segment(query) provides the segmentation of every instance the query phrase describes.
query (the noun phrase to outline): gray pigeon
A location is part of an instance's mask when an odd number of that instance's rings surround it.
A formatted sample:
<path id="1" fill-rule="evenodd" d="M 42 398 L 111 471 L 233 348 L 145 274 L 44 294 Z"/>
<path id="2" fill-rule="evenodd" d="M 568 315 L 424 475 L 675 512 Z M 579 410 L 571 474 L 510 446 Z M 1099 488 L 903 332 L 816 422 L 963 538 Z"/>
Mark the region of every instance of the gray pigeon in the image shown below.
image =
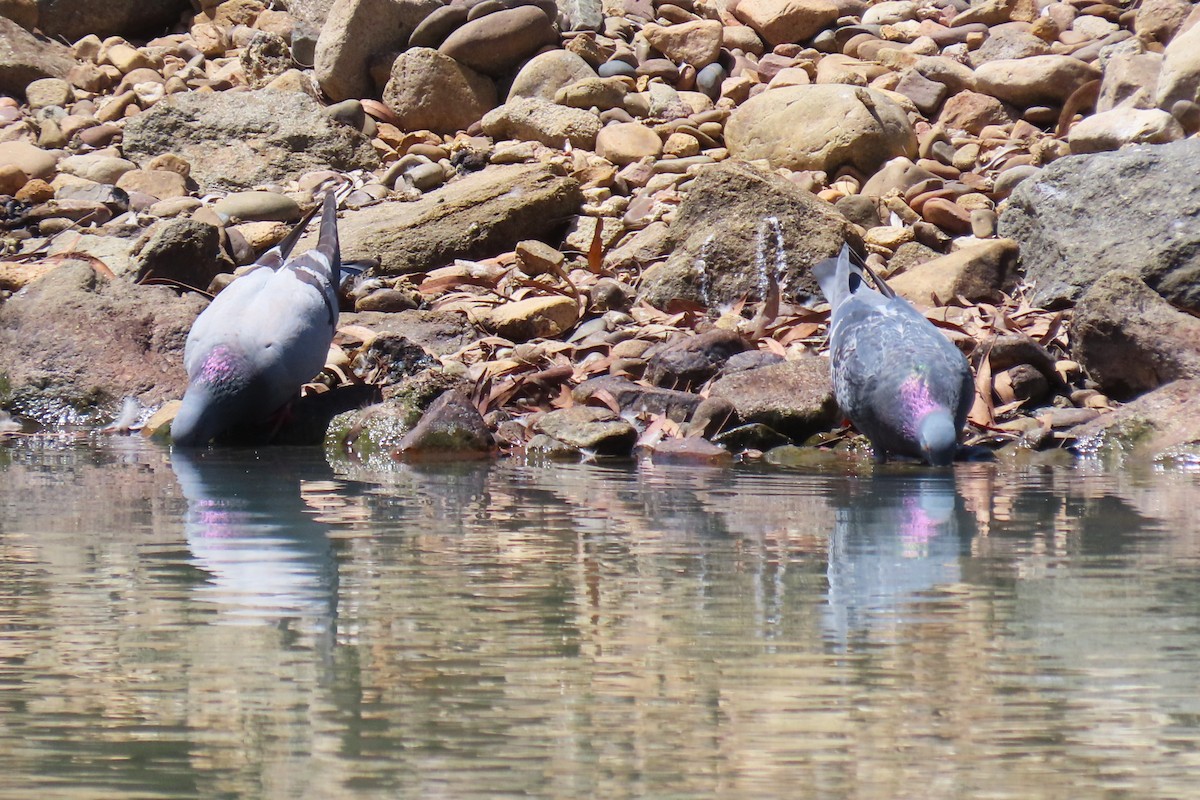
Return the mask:
<path id="1" fill-rule="evenodd" d="M 262 256 L 252 269 L 229 284 L 196 319 L 186 341 L 184 361 L 190 381 L 171 430 L 173 443 L 182 446 L 204 446 L 213 438 L 237 426 L 263 423 L 295 397 L 301 387 L 323 368 L 338 319 L 337 289 L 340 278 L 340 258 L 336 220 L 336 201 L 332 192 L 325 196 L 317 247 L 295 258 L 288 258 L 311 217 L 311 213 L 281 242 Z"/>
<path id="2" fill-rule="evenodd" d="M 974 385 L 967 359 L 935 326 L 866 267 L 876 289 L 867 284 L 861 269 L 851 263 L 849 246 L 844 246 L 838 258 L 825 260 L 812 269 L 831 308 L 829 334 L 831 369 L 836 399 L 841 409 L 872 444 L 876 461 L 883 464 L 893 454 L 913 456 L 938 467 L 952 463 L 958 447 L 957 440 L 974 400 Z"/>

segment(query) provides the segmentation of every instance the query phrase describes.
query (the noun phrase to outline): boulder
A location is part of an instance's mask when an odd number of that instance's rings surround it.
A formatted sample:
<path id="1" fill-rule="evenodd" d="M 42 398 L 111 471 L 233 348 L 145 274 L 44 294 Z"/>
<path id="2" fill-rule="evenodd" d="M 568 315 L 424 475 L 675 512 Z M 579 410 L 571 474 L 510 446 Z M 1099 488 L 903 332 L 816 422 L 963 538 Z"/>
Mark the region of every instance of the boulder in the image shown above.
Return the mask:
<path id="1" fill-rule="evenodd" d="M 330 118 L 316 101 L 302 93 L 261 90 L 244 92 L 186 93 L 173 95 L 126 122 L 123 149 L 126 156 L 141 162 L 164 153 L 177 154 L 192 165 L 191 176 L 204 191 L 213 188 L 240 189 L 299 177 L 303 173 L 327 169 L 344 170 L 375 168 L 379 158 L 364 135 Z"/>
<path id="2" fill-rule="evenodd" d="M 552 19 L 537 5 L 523 5 L 493 12 L 467 22 L 452 33 L 438 48 L 440 52 L 484 74 L 498 76 L 510 72 L 544 46 L 557 44 L 558 37 Z"/>
<path id="3" fill-rule="evenodd" d="M 1184 138 L 1185 134 L 1178 121 L 1169 113 L 1160 109 L 1144 109 L 1120 107 L 1087 116 L 1072 127 L 1067 138 L 1071 153 L 1082 154 L 1117 150 L 1128 144 L 1162 144 Z"/>
<path id="4" fill-rule="evenodd" d="M 575 406 L 548 412 L 536 418 L 532 425 L 533 432 L 544 434 L 579 450 L 592 452 L 601 456 L 628 457 L 631 453 L 637 439 L 637 432 L 634 427 L 608 408 L 584 406 Z"/>
<path id="5" fill-rule="evenodd" d="M 1200 455 L 1200 380 L 1177 380 L 1147 394 L 1111 413 L 1103 414 L 1091 421 L 1070 430 L 1076 441 L 1072 447 L 1075 452 L 1086 457 L 1114 458 L 1121 462 L 1131 459 L 1165 462 L 1181 459 L 1183 465 L 1190 468 Z"/>
<path id="6" fill-rule="evenodd" d="M 343 259 L 378 258 L 381 262 L 376 271 L 381 274 L 403 274 L 424 271 L 450 263 L 456 258 L 474 259 L 491 256 L 512 249 L 521 239 L 549 237 L 550 232 L 561 228 L 583 203 L 578 181 L 559 175 L 543 164 L 492 166 L 459 179 L 412 202 L 387 202 L 344 213 L 339 220 L 339 235 Z M 300 250 L 316 241 L 312 230 L 298 246 Z"/>
<path id="7" fill-rule="evenodd" d="M 438 133 L 454 133 L 467 128 L 496 106 L 498 101 L 496 85 L 490 78 L 431 48 L 411 48 L 400 55 L 393 64 L 390 78 L 383 91 L 383 101 L 397 117 L 397 125 L 404 130 L 428 129 Z"/>
<path id="8" fill-rule="evenodd" d="M 1020 182 L 1000 214 L 999 235 L 1019 241 L 1026 277 L 1034 283 L 1033 302 L 1055 308 L 1077 301 L 1096 280 L 1114 269 L 1130 268 L 1170 302 L 1193 312 L 1200 311 L 1200 229 L 1177 221 L 1200 218 L 1200 181 L 1179 179 L 1193 174 L 1200 155 L 1200 140 L 1193 138 L 1162 145 L 1133 146 L 1116 152 L 1058 158 L 1033 178 Z"/>
<path id="9" fill-rule="evenodd" d="M 149 38 L 162 33 L 179 21 L 182 14 L 193 10 L 189 0 L 108 0 L 102 3 L 67 0 L 37 0 L 37 26 L 44 34 L 74 42 L 91 33 L 103 39 L 112 36 L 132 38 Z"/>
<path id="10" fill-rule="evenodd" d="M 751 344 L 736 332 L 718 328 L 696 335 L 686 335 L 675 338 L 647 353 L 647 379 L 656 386 L 673 389 L 684 389 L 695 388 L 717 374 L 732 355 L 751 349 Z"/>
<path id="11" fill-rule="evenodd" d="M 974 71 L 978 91 L 991 95 L 1003 101 L 1024 107 L 1042 104 L 1061 104 L 1077 89 L 1087 82 L 1100 78 L 1101 72 L 1097 67 L 1079 59 L 1064 55 L 1040 55 L 1024 58 L 994 60 L 981 65 Z"/>
<path id="12" fill-rule="evenodd" d="M 739 417 L 745 422 L 762 424 L 800 442 L 814 434 L 829 428 L 838 420 L 828 360 L 817 356 L 805 356 L 797 360 L 737 372 L 721 377 L 710 386 L 709 397 L 727 400 L 733 405 Z"/>
<path id="13" fill-rule="evenodd" d="M 840 14 L 838 5 L 828 0 L 740 0 L 733 9 L 734 16 L 759 34 L 766 43 L 771 46 L 808 40 L 827 26 L 836 21 Z"/>
<path id="14" fill-rule="evenodd" d="M 482 119 L 482 130 L 487 135 L 499 139 L 515 139 L 527 141 L 536 141 L 551 147 L 562 148 L 567 141 L 574 147 L 593 150 L 601 127 L 598 115 L 587 110 L 558 105 L 540 98 L 515 98 L 487 113 Z"/>
<path id="15" fill-rule="evenodd" d="M 180 295 L 170 288 L 138 286 L 121 279 L 102 279 L 88 263 L 68 260 L 0 305 L 0 406 L 45 423 L 113 413 L 125 396 L 134 396 L 144 405 L 153 405 L 181 395 L 187 382 L 181 355 L 187 333 L 206 301 L 197 294 Z"/>
<path id="16" fill-rule="evenodd" d="M 696 21 L 664 26 L 651 23 L 642 27 L 642 34 L 650 45 L 677 64 L 690 64 L 698 70 L 716 61 L 720 54 L 723 26 L 718 20 L 698 20 Z"/>
<path id="17" fill-rule="evenodd" d="M 36 80 L 46 78 L 65 78 L 75 63 L 69 48 L 55 41 L 37 37 L 10 19 L 0 16 L 0 92 L 19 98 L 24 96 L 26 86 Z"/>
<path id="18" fill-rule="evenodd" d="M 919 306 L 946 305 L 960 296 L 969 302 L 998 302 L 1002 294 L 1015 288 L 1018 276 L 1017 265 L 1019 246 L 1011 238 L 983 242 L 922 263 L 888 279 L 888 284 L 899 294 Z"/>
<path id="19" fill-rule="evenodd" d="M 1164 51 L 1159 74 L 1156 99 L 1159 108 L 1169 110 L 1176 101 L 1183 100 L 1194 102 L 1200 101 L 1200 25 L 1193 25 L 1191 28 L 1173 38 Z"/>
<path id="20" fill-rule="evenodd" d="M 795 170 L 823 170 L 831 174 L 843 165 L 850 165 L 869 175 L 882 163 L 896 156 L 916 157 L 917 141 L 905 111 L 880 91 L 842 84 L 815 84 L 784 87 L 761 92 L 733 111 L 725 125 L 726 142 L 731 155 L 748 160 L 765 159 L 774 167 Z"/>
<path id="21" fill-rule="evenodd" d="M 408 310 L 394 313 L 372 312 L 342 313 L 339 319 L 339 326 L 362 326 L 381 336 L 392 334 L 400 335 L 437 357 L 458 351 L 481 338 L 484 334 L 471 323 L 465 314 L 445 311 L 421 310 Z"/>
<path id="22" fill-rule="evenodd" d="M 766 173 L 739 161 L 726 161 L 699 171 L 661 250 L 668 258 L 647 270 L 639 286 L 639 299 L 662 308 L 675 298 L 714 307 L 746 298 L 759 299 L 768 275 L 773 275 L 785 298 L 805 293 L 815 296 L 819 290 L 809 271 L 812 265 L 838 253 L 849 232 L 849 223 L 831 206 L 777 174 Z M 783 242 L 782 253 L 776 253 L 777 232 Z"/>
<path id="23" fill-rule="evenodd" d="M 596 71 L 580 56 L 567 50 L 555 49 L 538 54 L 524 64 L 513 80 L 506 99 L 510 101 L 520 97 L 536 97 L 549 101 L 554 101 L 558 91 L 580 80 L 597 77 Z"/>
<path id="24" fill-rule="evenodd" d="M 214 226 L 188 218 L 176 218 L 157 222 L 146 231 L 131 251 L 136 270 L 139 283 L 151 279 L 170 281 L 204 291 L 218 273 L 231 270 L 233 266 L 224 256 L 220 244 L 220 230 Z"/>
<path id="25" fill-rule="evenodd" d="M 396 455 L 403 460 L 455 460 L 485 458 L 495 450 L 495 442 L 483 418 L 467 397 L 457 390 L 449 390 L 441 395 L 429 406 L 416 424 L 399 442 Z"/>
<path id="26" fill-rule="evenodd" d="M 414 30 L 429 14 L 443 6 L 438 0 L 334 0 L 316 43 L 314 70 L 317 80 L 323 91 L 334 101 L 371 97 L 374 92 L 370 72 L 373 60 L 387 53 L 402 51 Z"/>
<path id="27" fill-rule="evenodd" d="M 1116 270 L 1099 279 L 1084 295 L 1075 311 L 1070 330 L 1073 356 L 1106 393 L 1117 399 L 1128 399 L 1180 378 L 1200 378 L 1200 320 L 1173 307 L 1130 270 Z"/>

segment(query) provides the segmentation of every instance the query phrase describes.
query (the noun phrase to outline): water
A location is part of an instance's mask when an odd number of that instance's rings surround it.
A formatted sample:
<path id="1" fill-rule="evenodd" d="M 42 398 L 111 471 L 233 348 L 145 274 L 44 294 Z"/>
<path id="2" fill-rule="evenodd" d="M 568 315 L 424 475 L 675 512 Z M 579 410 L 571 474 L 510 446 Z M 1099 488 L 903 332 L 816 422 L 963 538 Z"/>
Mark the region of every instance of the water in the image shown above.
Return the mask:
<path id="1" fill-rule="evenodd" d="M 217 453 L 187 462 L 131 438 L 95 447 L 22 442 L 0 449 L 0 798 L 502 798 L 1175 798 L 1195 796 L 1200 756 L 1200 507 L 1192 472 L 962 466 L 946 474 L 910 468 L 814 471 L 496 464 L 370 472 L 299 450 Z"/>

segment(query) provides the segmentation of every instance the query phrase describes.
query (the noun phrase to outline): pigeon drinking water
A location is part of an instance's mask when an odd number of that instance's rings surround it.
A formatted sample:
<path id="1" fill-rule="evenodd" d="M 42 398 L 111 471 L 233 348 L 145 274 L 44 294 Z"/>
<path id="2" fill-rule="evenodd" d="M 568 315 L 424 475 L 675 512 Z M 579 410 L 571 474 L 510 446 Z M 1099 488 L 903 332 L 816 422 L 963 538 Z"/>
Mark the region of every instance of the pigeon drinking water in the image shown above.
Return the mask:
<path id="1" fill-rule="evenodd" d="M 190 382 L 171 430 L 173 443 L 182 446 L 201 446 L 236 426 L 264 422 L 296 396 L 303 384 L 313 378 L 324 366 L 337 322 L 340 266 L 335 197 L 329 192 L 324 201 L 317 247 L 294 258 L 288 258 L 311 217 L 311 213 L 281 242 L 261 257 L 252 269 L 228 285 L 197 318 L 186 341 L 184 359 Z"/>
<path id="2" fill-rule="evenodd" d="M 963 354 L 908 302 L 897 296 L 870 268 L 865 268 L 877 288 L 868 285 L 861 269 L 851 263 L 849 246 L 844 246 L 838 258 L 825 260 L 812 269 L 831 308 L 829 331 L 831 370 L 836 399 L 841 409 L 872 444 L 876 461 L 883 463 L 893 454 L 912 456 L 938 466 L 951 464 L 958 448 L 958 439 L 974 399 L 974 386 L 969 366 Z"/>

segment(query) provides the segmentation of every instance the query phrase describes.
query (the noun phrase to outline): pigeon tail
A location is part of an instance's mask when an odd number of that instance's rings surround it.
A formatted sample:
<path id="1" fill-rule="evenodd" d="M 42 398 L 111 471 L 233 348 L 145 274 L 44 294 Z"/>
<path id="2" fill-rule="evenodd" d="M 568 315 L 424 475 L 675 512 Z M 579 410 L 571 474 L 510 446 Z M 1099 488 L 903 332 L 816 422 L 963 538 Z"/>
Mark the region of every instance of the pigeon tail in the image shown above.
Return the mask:
<path id="1" fill-rule="evenodd" d="M 329 277 L 331 286 L 339 287 L 341 270 L 339 241 L 337 225 L 337 201 L 334 193 L 330 190 L 325 196 L 316 251 L 322 254 L 327 260 L 330 273 Z"/>
<path id="2" fill-rule="evenodd" d="M 925 415 L 921 420 L 918 427 L 918 443 L 925 460 L 932 466 L 947 466 L 952 463 L 958 448 L 958 428 L 950 411 L 944 408 L 938 408 Z"/>

